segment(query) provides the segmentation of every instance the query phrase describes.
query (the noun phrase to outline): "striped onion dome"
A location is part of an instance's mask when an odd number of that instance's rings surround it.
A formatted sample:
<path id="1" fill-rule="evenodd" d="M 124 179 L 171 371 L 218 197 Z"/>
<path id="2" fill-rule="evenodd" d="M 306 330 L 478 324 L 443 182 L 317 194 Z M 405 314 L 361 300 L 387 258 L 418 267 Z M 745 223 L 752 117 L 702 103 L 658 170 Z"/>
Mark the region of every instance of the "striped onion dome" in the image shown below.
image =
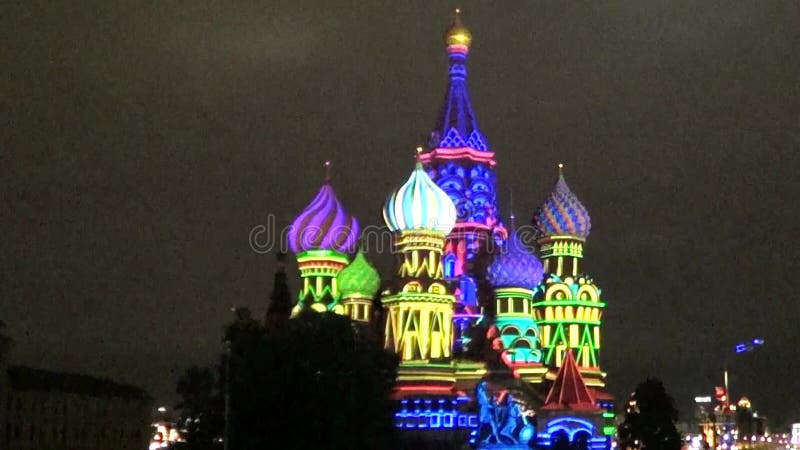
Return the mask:
<path id="1" fill-rule="evenodd" d="M 416 167 L 407 181 L 389 197 L 385 205 L 383 213 L 386 224 L 392 231 L 421 230 L 437 231 L 445 235 L 450 233 L 456 222 L 456 211 L 455 206 L 449 196 L 431 180 L 423 168 L 422 164 L 417 162 Z"/>
<path id="2" fill-rule="evenodd" d="M 359 236 L 360 228 L 357 219 L 345 211 L 328 179 L 324 183 L 314 199 L 297 217 L 293 222 L 288 232 L 288 242 L 291 249 L 295 254 L 311 250 L 333 250 L 342 253 L 353 253 Z"/>
<path id="3" fill-rule="evenodd" d="M 492 287 L 496 288 L 509 287 L 522 288 L 532 290 L 539 284 L 543 277 L 544 272 L 542 263 L 535 255 L 528 251 L 516 231 L 512 231 L 505 245 L 495 257 L 487 269 L 487 279 Z"/>
<path id="4" fill-rule="evenodd" d="M 559 164 L 559 175 L 555 187 L 542 206 L 538 208 L 533 218 L 533 224 L 540 236 L 566 235 L 585 238 L 589 235 L 591 228 L 591 220 L 587 210 L 568 186 L 564 178 L 562 170 L 563 166 Z"/>
<path id="5" fill-rule="evenodd" d="M 339 291 L 344 299 L 357 297 L 374 298 L 380 287 L 380 276 L 376 269 L 368 262 L 363 253 L 359 251 L 351 263 L 338 274 L 337 280 Z"/>

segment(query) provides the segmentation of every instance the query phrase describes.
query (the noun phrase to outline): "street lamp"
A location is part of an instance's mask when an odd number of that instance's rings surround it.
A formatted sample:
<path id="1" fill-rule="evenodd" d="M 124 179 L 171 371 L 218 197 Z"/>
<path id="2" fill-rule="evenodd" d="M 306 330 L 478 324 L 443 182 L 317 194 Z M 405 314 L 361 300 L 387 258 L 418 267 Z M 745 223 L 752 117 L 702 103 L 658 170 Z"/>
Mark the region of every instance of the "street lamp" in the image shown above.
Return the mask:
<path id="1" fill-rule="evenodd" d="M 734 354 L 740 354 L 750 352 L 763 345 L 765 341 L 761 338 L 754 338 L 749 342 L 737 344 L 734 348 Z M 728 361 L 731 353 L 726 353 L 724 364 L 724 384 L 726 400 L 726 405 L 729 405 L 731 397 L 729 389 Z"/>

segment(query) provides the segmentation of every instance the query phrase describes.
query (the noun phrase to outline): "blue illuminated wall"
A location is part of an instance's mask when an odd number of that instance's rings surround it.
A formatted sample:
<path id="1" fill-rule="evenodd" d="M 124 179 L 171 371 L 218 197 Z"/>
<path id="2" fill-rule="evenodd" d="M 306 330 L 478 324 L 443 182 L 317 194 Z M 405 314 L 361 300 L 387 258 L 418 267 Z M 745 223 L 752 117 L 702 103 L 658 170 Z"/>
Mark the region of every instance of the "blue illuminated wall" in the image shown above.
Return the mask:
<path id="1" fill-rule="evenodd" d="M 477 414 L 463 411 L 470 401 L 470 397 L 443 397 L 437 398 L 404 399 L 400 401 L 400 408 L 395 414 L 395 427 L 402 429 L 416 429 L 420 430 L 427 429 L 472 429 L 477 427 Z"/>

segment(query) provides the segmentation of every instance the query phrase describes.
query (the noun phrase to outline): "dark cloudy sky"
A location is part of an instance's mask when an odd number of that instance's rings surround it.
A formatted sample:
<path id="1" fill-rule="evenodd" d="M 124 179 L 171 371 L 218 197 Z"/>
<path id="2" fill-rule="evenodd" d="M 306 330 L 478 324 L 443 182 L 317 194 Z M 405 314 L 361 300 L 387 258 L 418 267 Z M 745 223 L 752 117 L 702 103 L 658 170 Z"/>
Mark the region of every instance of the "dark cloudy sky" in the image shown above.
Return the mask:
<path id="1" fill-rule="evenodd" d="M 0 315 L 17 341 L 12 360 L 37 366 L 105 375 L 144 386 L 160 401 L 171 401 L 175 375 L 189 364 L 210 362 L 219 348 L 220 331 L 232 305 L 247 305 L 262 315 L 271 286 L 274 257 L 251 251 L 248 233 L 272 212 L 283 225 L 308 202 L 320 185 L 322 161 L 332 158 L 339 197 L 365 224 L 379 224 L 384 197 L 408 175 L 413 148 L 427 136 L 445 88 L 446 60 L 441 39 L 453 1 L 173 1 L 9 1 L 0 6 L 0 102 L 3 119 L 0 125 Z M 585 268 L 594 275 L 607 300 L 602 357 L 612 391 L 623 395 L 648 374 L 659 375 L 686 409 L 691 398 L 720 383 L 723 350 L 741 339 L 763 335 L 768 346 L 732 362 L 734 396 L 746 393 L 765 414 L 781 419 L 800 418 L 800 300 L 797 296 L 800 146 L 800 8 L 795 1 L 640 0 L 605 2 L 461 1 L 474 40 L 470 62 L 471 92 L 480 123 L 497 154 L 501 193 L 513 187 L 517 216 L 528 217 L 554 183 L 555 162 L 565 162 L 568 182 L 593 214 Z"/>

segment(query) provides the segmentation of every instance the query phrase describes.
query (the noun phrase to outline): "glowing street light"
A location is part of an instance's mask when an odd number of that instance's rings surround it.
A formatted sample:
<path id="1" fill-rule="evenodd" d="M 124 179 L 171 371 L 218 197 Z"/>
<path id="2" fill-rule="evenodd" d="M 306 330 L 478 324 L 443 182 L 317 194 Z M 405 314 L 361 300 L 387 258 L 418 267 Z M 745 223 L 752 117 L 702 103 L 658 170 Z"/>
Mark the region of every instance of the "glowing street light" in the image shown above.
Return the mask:
<path id="1" fill-rule="evenodd" d="M 740 354 L 752 351 L 761 346 L 765 343 L 764 339 L 756 337 L 749 342 L 741 343 L 737 344 L 734 348 L 735 354 Z M 728 363 L 728 355 L 727 353 L 724 362 L 724 381 L 726 400 L 726 404 L 730 403 L 731 396 L 729 390 Z"/>

